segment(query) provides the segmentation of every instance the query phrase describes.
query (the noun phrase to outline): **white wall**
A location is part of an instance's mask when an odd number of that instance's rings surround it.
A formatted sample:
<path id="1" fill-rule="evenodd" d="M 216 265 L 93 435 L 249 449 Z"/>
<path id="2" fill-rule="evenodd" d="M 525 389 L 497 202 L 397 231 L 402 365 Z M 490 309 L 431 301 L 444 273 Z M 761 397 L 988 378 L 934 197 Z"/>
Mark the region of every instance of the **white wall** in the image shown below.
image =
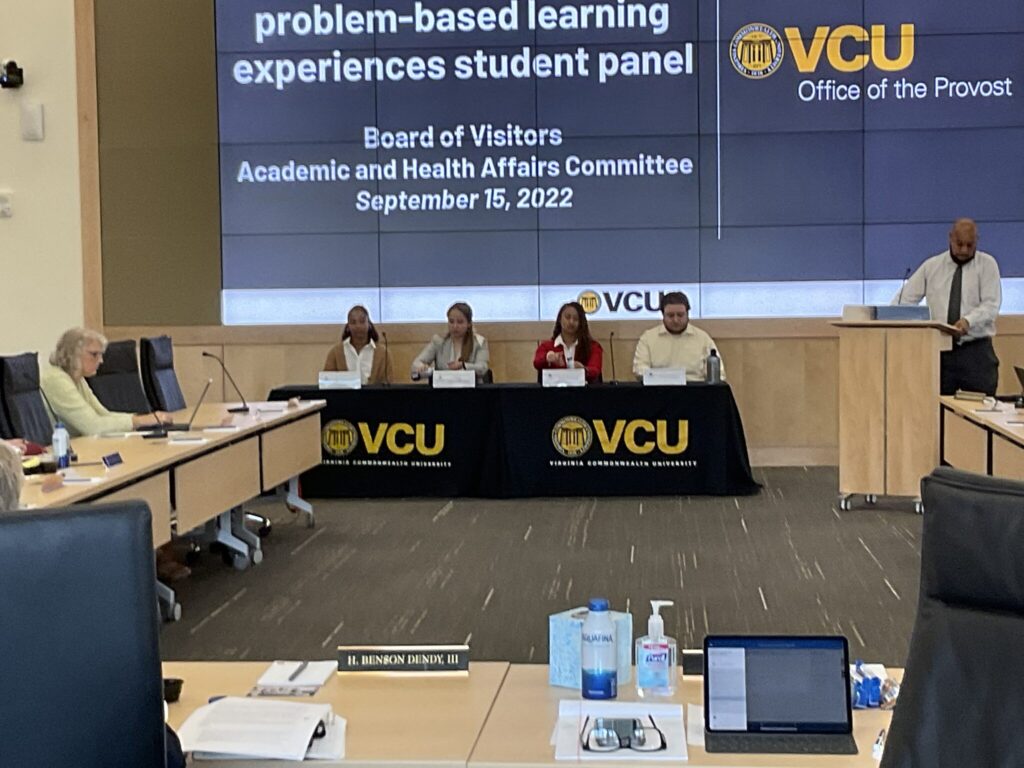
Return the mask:
<path id="1" fill-rule="evenodd" d="M 1 0 L 0 59 L 14 59 L 25 69 L 25 87 L 0 91 L 0 190 L 13 192 L 14 218 L 0 220 L 0 355 L 35 349 L 47 354 L 64 328 L 83 323 L 82 264 L 74 18 L 74 0 Z M 25 102 L 43 103 L 45 118 L 45 141 L 39 142 L 22 141 L 20 126 L 21 105 Z"/>

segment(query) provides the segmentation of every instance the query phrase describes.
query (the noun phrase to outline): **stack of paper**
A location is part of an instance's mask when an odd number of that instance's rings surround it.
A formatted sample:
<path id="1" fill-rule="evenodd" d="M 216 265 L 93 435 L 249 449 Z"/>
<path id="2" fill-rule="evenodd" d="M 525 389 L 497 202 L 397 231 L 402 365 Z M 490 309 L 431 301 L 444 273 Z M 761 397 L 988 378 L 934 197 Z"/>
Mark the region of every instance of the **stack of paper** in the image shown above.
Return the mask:
<path id="1" fill-rule="evenodd" d="M 266 699 L 227 697 L 195 710 L 182 726 L 179 733 L 183 749 L 202 759 L 275 759 L 300 761 L 304 759 L 340 759 L 344 757 L 344 748 L 346 720 L 333 715 L 330 705 L 275 701 Z M 326 735 L 314 739 L 314 735 L 321 721 L 326 727 Z"/>

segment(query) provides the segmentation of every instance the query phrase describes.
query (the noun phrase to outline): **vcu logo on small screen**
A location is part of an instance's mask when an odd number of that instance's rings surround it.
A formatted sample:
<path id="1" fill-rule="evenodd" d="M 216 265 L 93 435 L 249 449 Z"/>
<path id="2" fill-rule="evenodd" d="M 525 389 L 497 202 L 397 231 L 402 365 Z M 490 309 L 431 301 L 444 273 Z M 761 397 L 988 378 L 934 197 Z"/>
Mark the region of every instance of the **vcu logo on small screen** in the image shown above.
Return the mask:
<path id="1" fill-rule="evenodd" d="M 356 427 L 347 420 L 331 420 L 322 430 L 322 446 L 329 455 L 336 457 L 348 456 L 356 447 L 359 439 Z"/>
<path id="2" fill-rule="evenodd" d="M 590 314 L 596 312 L 600 309 L 602 304 L 600 295 L 596 292 L 588 289 L 580 293 L 577 298 L 585 313 Z"/>
<path id="3" fill-rule="evenodd" d="M 752 23 L 744 26 L 733 36 L 730 46 L 730 59 L 734 68 L 742 75 L 751 79 L 759 79 L 769 76 L 777 70 L 783 61 L 784 49 L 781 36 L 773 27 L 763 23 Z"/>

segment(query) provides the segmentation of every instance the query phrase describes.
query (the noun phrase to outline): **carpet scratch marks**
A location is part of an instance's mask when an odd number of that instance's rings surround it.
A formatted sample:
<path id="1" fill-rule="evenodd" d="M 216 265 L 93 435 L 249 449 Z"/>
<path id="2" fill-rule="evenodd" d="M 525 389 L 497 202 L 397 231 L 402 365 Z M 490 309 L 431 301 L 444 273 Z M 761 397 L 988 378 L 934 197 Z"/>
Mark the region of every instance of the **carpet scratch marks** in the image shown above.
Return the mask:
<path id="1" fill-rule="evenodd" d="M 533 525 L 528 525 L 528 527 L 523 537 L 523 541 L 526 542 L 528 541 L 533 529 Z"/>
<path id="2" fill-rule="evenodd" d="M 766 600 L 764 592 L 761 586 L 759 586 L 758 591 L 763 608 L 765 612 L 769 611 Z"/>
<path id="3" fill-rule="evenodd" d="M 536 649 L 535 645 L 531 645 L 529 649 L 527 661 L 532 662 L 534 658 Z"/>
<path id="4" fill-rule="evenodd" d="M 235 603 L 247 592 L 247 588 L 243 588 L 231 598 L 223 603 L 190 629 L 190 635 L 194 635 L 213 619 L 222 613 L 231 605 Z"/>
<path id="5" fill-rule="evenodd" d="M 569 602 L 569 598 L 573 584 L 573 578 L 570 578 L 566 586 L 565 594 L 565 598 L 564 598 L 567 603 Z"/>
<path id="6" fill-rule="evenodd" d="M 895 596 L 897 600 L 902 600 L 900 595 L 887 578 L 883 579 L 886 586 L 893 595 Z"/>
<path id="7" fill-rule="evenodd" d="M 496 589 L 492 586 L 489 591 L 485 599 L 481 610 L 485 611 L 490 603 L 493 597 Z"/>
<path id="8" fill-rule="evenodd" d="M 427 615 L 428 613 L 428 609 L 424 609 L 419 616 L 413 625 L 410 630 L 410 634 L 414 635 Z"/>
<path id="9" fill-rule="evenodd" d="M 635 545 L 631 545 L 630 550 L 629 561 L 631 565 L 635 564 Z"/>
<path id="10" fill-rule="evenodd" d="M 862 648 L 866 646 L 866 644 L 855 622 L 851 622 L 851 628 L 853 632 L 856 637 L 858 642 Z"/>
<path id="11" fill-rule="evenodd" d="M 302 604 L 302 599 L 297 599 L 288 607 L 286 611 L 277 617 L 276 622 L 278 626 L 282 625 L 286 618 Z"/>
<path id="12" fill-rule="evenodd" d="M 435 514 L 432 520 L 432 523 L 437 523 L 439 519 L 443 518 L 451 511 L 454 506 L 454 501 L 449 501 Z"/>
<path id="13" fill-rule="evenodd" d="M 328 531 L 327 527 L 321 526 L 312 534 L 290 552 L 290 556 L 294 556 L 300 552 L 313 541 Z"/>
<path id="14" fill-rule="evenodd" d="M 861 537 L 858 537 L 858 541 L 869 556 L 879 568 L 880 570 L 884 572 L 885 568 Z"/>
<path id="15" fill-rule="evenodd" d="M 325 648 L 332 644 L 335 638 L 343 627 L 345 623 L 342 619 L 321 643 L 321 648 Z"/>
<path id="16" fill-rule="evenodd" d="M 466 637 L 464 640 L 463 645 L 469 645 L 472 638 L 473 634 L 471 631 Z"/>

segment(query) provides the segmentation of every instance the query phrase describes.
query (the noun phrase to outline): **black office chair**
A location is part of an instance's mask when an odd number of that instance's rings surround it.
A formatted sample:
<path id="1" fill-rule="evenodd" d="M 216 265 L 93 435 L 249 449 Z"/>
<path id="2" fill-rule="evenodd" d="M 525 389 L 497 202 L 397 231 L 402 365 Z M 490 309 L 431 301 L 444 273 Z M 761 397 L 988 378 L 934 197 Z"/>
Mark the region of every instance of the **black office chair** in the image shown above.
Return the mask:
<path id="1" fill-rule="evenodd" d="M 0 514 L 0 655 L 5 662 L 0 700 L 0 755 L 4 766 L 74 766 L 78 768 L 108 768 L 112 766 L 165 766 L 165 742 L 154 564 L 149 508 L 142 502 Z"/>
<path id="2" fill-rule="evenodd" d="M 87 381 L 99 401 L 109 410 L 133 413 L 147 413 L 150 407 L 140 379 L 135 340 L 129 340 L 110 342 L 105 352 L 103 361 L 96 374 Z"/>
<path id="3" fill-rule="evenodd" d="M 142 381 L 146 397 L 155 410 L 174 411 L 185 409 L 186 403 L 174 370 L 172 341 L 168 335 L 140 339 L 140 357 Z"/>
<path id="4" fill-rule="evenodd" d="M 1024 634 L 1024 484 L 941 467 L 921 482 L 924 508 L 920 595 L 905 673 L 881 764 L 882 768 L 922 768 L 934 766 L 1018 766 L 1024 758 L 1024 701 L 1019 684 L 1024 678 L 1024 656 L 1021 645 Z"/>
<path id="5" fill-rule="evenodd" d="M 38 358 L 35 352 L 13 356 L 0 357 L 0 376 L 3 382 L 2 387 L 3 407 L 5 411 L 10 432 L 15 436 L 43 445 L 50 445 L 54 427 L 40 391 Z"/>
<path id="6" fill-rule="evenodd" d="M 6 417 L 3 393 L 3 387 L 2 376 L 0 376 L 0 439 L 8 440 L 13 438 L 14 434 Z"/>

